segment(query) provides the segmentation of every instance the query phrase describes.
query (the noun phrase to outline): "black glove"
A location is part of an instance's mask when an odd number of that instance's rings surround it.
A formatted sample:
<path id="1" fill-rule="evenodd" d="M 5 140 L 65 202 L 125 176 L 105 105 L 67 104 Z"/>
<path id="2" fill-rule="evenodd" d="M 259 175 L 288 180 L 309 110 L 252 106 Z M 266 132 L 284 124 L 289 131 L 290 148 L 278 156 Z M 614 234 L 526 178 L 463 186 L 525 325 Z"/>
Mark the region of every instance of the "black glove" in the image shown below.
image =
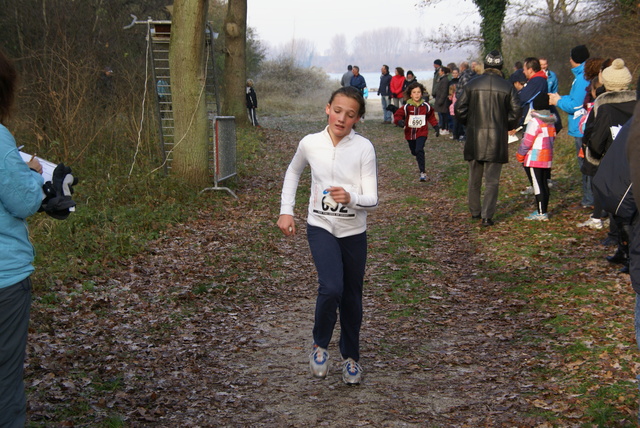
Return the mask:
<path id="1" fill-rule="evenodd" d="M 399 108 L 393 104 L 389 104 L 386 108 L 386 110 L 391 112 L 394 113 Z"/>
<path id="2" fill-rule="evenodd" d="M 52 175 L 52 181 L 47 181 L 43 186 L 43 190 L 45 197 L 39 210 L 45 212 L 52 217 L 61 220 L 66 219 L 76 204 L 71 198 L 73 191 L 73 185 L 77 184 L 78 180 L 71 173 L 71 169 L 63 164 L 59 164 L 55 169 Z"/>
<path id="3" fill-rule="evenodd" d="M 405 125 L 405 121 L 403 120 L 399 120 L 397 123 L 398 126 L 400 127 L 404 127 Z"/>
<path id="4" fill-rule="evenodd" d="M 438 137 L 439 137 L 440 133 L 440 129 L 438 125 L 437 125 L 433 127 L 435 132 L 435 136 Z"/>

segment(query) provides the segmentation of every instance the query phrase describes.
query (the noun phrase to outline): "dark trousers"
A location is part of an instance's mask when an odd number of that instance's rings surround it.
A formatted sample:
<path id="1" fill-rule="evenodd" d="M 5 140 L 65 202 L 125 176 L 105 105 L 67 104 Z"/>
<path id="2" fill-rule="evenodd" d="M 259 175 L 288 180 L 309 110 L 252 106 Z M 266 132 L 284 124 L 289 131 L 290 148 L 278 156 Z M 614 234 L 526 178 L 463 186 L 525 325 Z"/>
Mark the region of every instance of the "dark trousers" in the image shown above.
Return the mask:
<path id="1" fill-rule="evenodd" d="M 472 160 L 469 162 L 468 201 L 470 213 L 475 216 L 480 215 L 484 219 L 490 219 L 494 216 L 496 209 L 502 165 L 501 163 L 483 162 Z M 485 188 L 484 195 L 481 203 L 481 194 L 483 178 L 484 177 Z"/>
<path id="2" fill-rule="evenodd" d="M 439 120 L 439 125 L 441 130 L 448 130 L 449 128 L 449 118 L 450 114 L 448 112 L 442 113 L 438 112 Z"/>
<path id="3" fill-rule="evenodd" d="M 257 118 L 256 109 L 254 108 L 247 108 L 248 115 L 251 122 L 253 126 L 259 126 Z"/>
<path id="4" fill-rule="evenodd" d="M 426 143 L 427 137 L 419 137 L 415 140 L 407 140 L 411 153 L 416 159 L 418 166 L 419 170 L 421 173 L 425 172 L 425 153 L 424 148 Z"/>
<path id="5" fill-rule="evenodd" d="M 29 277 L 24 280 L 12 286 L 0 288 L 0 427 L 13 428 L 24 427 L 26 420 L 26 397 L 23 378 L 31 300 L 31 281 Z"/>
<path id="6" fill-rule="evenodd" d="M 337 313 L 339 309 L 341 333 L 339 345 L 341 354 L 344 359 L 352 358 L 356 361 L 360 359 L 359 346 L 359 339 L 362 320 L 362 299 L 367 250 L 367 239 L 366 232 L 357 235 L 340 238 L 336 237 L 326 230 L 315 226 L 308 225 L 307 232 L 308 241 L 318 274 L 319 285 L 315 313 L 315 321 L 313 331 L 314 343 L 323 348 L 327 348 L 330 342 L 337 319 Z"/>
<path id="7" fill-rule="evenodd" d="M 524 167 L 526 174 L 533 189 L 537 205 L 538 213 L 542 214 L 547 213 L 550 194 L 548 182 L 551 176 L 551 168 L 546 168 Z"/>

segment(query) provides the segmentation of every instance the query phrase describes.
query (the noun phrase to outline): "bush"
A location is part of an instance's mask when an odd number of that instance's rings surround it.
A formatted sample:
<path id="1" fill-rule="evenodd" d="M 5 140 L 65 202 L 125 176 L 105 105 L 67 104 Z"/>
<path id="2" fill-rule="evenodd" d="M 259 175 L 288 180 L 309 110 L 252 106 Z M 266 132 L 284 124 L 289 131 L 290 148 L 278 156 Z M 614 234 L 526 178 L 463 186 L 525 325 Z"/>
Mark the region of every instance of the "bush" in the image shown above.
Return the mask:
<path id="1" fill-rule="evenodd" d="M 336 89 L 336 84 L 325 71 L 318 67 L 304 68 L 296 66 L 293 58 L 284 58 L 282 59 L 263 62 L 261 71 L 256 79 L 256 86 L 259 98 L 259 103 L 271 112 L 278 111 L 283 113 L 288 111 L 317 112 L 319 107 L 323 106 L 327 102 L 332 91 Z"/>

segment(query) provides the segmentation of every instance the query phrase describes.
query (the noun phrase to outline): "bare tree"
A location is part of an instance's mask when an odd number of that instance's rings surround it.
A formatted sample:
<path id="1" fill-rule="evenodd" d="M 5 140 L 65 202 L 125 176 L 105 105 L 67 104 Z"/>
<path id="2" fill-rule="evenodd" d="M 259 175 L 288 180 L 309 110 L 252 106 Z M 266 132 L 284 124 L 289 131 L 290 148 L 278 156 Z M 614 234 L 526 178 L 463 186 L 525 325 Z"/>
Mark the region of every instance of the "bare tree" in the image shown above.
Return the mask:
<path id="1" fill-rule="evenodd" d="M 208 121 L 206 108 L 205 91 L 206 72 L 205 67 L 205 29 L 207 6 L 207 0 L 176 0 L 174 4 L 169 59 L 171 71 L 172 98 L 175 129 L 175 143 L 173 151 L 172 172 L 195 185 L 205 185 L 208 180 Z"/>

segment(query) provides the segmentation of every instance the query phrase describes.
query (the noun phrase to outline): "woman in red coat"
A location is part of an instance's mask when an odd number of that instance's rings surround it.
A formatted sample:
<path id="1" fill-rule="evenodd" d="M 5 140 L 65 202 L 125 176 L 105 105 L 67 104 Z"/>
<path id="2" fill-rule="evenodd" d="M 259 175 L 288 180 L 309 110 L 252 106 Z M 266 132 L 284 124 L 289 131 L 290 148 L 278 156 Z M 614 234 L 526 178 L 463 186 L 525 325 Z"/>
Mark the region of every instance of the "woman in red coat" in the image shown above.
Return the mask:
<path id="1" fill-rule="evenodd" d="M 394 123 L 399 126 L 404 127 L 405 139 L 407 140 L 411 153 L 416 159 L 420 173 L 420 181 L 426 181 L 425 162 L 425 153 L 424 149 L 428 134 L 428 124 L 430 123 L 434 128 L 436 137 L 439 136 L 438 120 L 432 107 L 422 98 L 426 90 L 422 84 L 415 82 L 406 89 L 405 96 L 407 103 L 396 111 L 394 115 Z"/>
<path id="2" fill-rule="evenodd" d="M 402 67 L 396 67 L 395 71 L 395 75 L 391 78 L 390 87 L 391 99 L 391 103 L 397 107 L 401 105 L 400 101 L 404 96 L 403 91 L 405 81 L 404 70 Z"/>

